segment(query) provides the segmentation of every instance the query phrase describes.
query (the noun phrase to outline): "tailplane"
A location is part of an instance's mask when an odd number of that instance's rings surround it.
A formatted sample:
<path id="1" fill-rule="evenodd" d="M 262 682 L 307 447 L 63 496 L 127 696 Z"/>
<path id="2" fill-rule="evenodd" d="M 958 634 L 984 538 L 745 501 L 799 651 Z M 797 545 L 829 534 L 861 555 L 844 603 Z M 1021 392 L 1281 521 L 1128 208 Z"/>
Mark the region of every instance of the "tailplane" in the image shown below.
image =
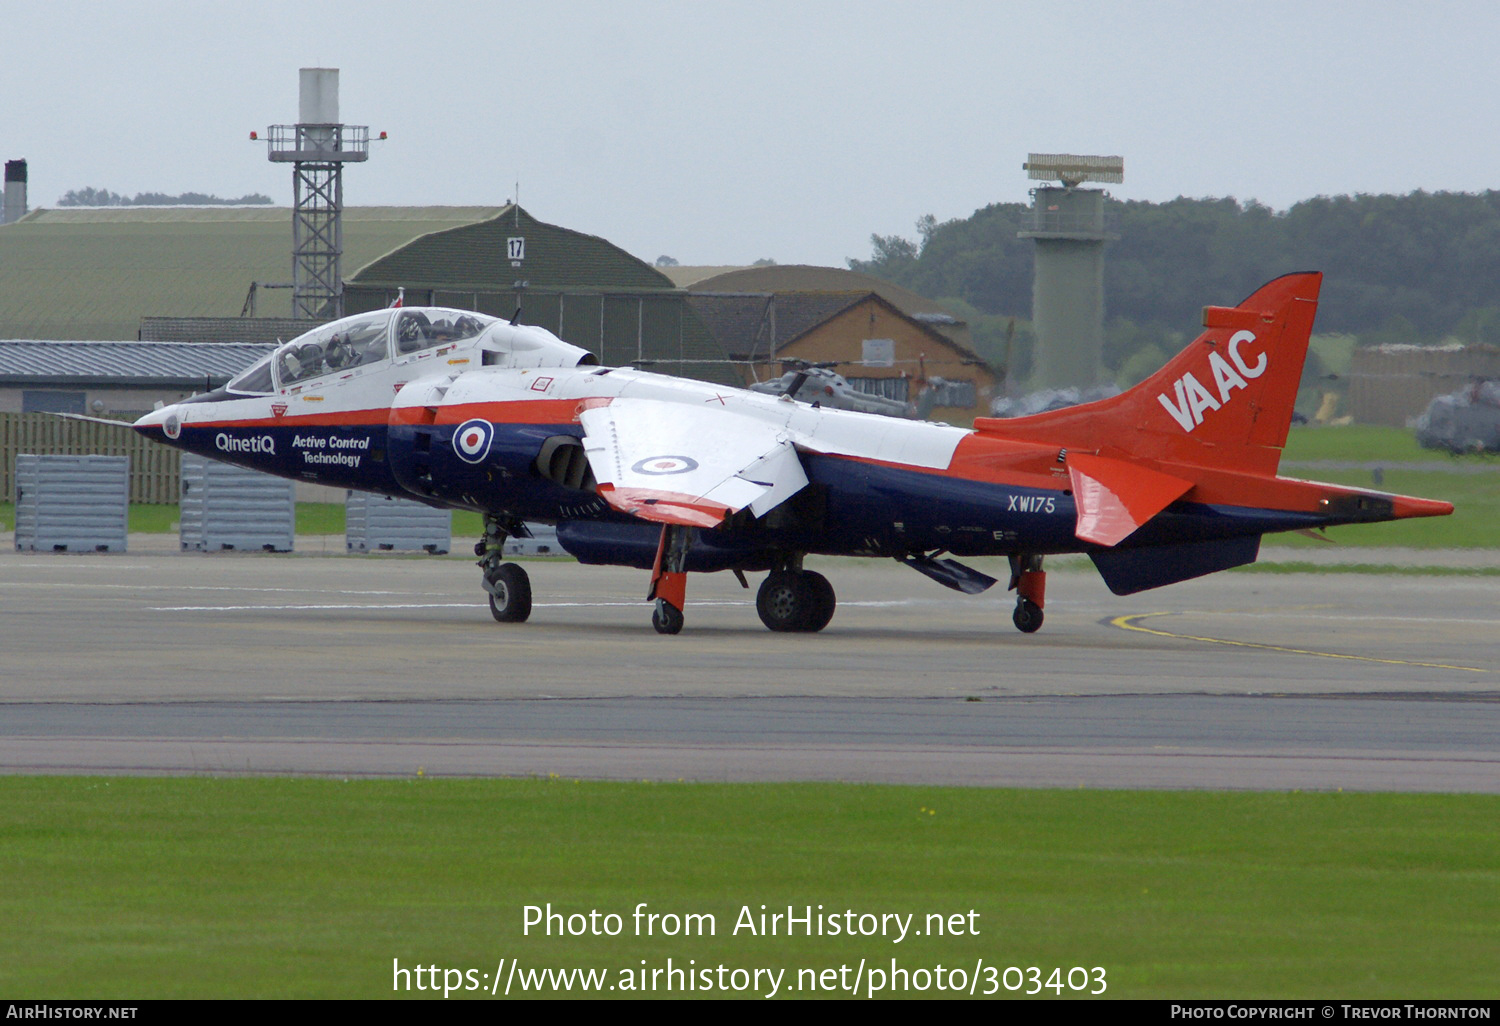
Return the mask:
<path id="1" fill-rule="evenodd" d="M 1275 476 L 1287 435 L 1311 333 L 1322 275 L 1312 272 L 1286 275 L 1265 285 L 1235 307 L 1206 307 L 1203 333 L 1152 377 L 1118 396 L 1082 406 L 1011 420 L 980 418 L 974 424 L 976 431 L 1092 452 Z"/>

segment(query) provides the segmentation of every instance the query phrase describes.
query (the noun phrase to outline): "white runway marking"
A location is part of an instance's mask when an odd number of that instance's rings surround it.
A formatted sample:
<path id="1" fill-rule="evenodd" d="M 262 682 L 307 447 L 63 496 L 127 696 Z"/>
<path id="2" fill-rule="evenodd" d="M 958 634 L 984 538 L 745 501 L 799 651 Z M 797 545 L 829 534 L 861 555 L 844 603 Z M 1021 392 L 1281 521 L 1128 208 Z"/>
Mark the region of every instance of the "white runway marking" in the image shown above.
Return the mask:
<path id="1" fill-rule="evenodd" d="M 69 583 L 63 582 L 29 582 L 23 586 L 32 588 L 81 589 L 92 591 L 103 589 L 127 590 L 133 592 L 150 590 L 189 591 L 220 591 L 305 594 L 309 589 L 303 588 L 268 587 L 247 587 L 235 585 L 126 584 Z M 346 589 L 317 589 L 323 593 L 346 595 L 399 595 L 410 593 L 393 590 Z"/>
<path id="2" fill-rule="evenodd" d="M 360 610 L 389 610 L 443 608 L 484 609 L 486 604 L 475 602 L 451 602 L 447 603 L 362 603 L 231 605 L 213 606 L 209 605 L 148 607 L 151 612 L 259 611 Z M 570 608 L 649 607 L 649 599 L 628 601 L 542 602 L 534 603 L 534 608 Z M 689 603 L 689 607 L 744 607 L 751 604 L 750 599 L 735 601 L 709 600 Z M 850 602 L 841 604 L 850 607 L 875 607 L 880 608 L 909 605 L 913 603 L 898 601 L 883 601 Z"/>
<path id="3" fill-rule="evenodd" d="M 354 604 L 306 604 L 260 605 L 192 606 L 148 607 L 150 612 L 161 612 L 250 611 L 282 611 L 286 612 L 316 610 L 388 610 L 434 608 L 484 608 L 483 604 L 465 602 L 459 603 Z"/>
<path id="4" fill-rule="evenodd" d="M 484 609 L 486 605 L 482 602 L 450 602 L 446 603 L 351 603 L 305 604 L 196 606 L 150 607 L 153 612 L 211 611 L 295 611 L 318 610 L 386 610 L 440 608 Z M 641 607 L 650 606 L 647 599 L 632 601 L 606 601 L 534 603 L 534 608 L 562 608 Z M 747 602 L 705 601 L 693 604 L 699 606 L 745 606 Z"/>

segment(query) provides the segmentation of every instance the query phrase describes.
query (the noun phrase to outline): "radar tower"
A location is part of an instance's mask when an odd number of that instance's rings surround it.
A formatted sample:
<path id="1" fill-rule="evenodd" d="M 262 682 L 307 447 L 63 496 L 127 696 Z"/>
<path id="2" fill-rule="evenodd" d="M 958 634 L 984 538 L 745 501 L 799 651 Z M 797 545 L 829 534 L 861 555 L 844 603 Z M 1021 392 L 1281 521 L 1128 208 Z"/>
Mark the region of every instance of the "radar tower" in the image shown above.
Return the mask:
<path id="1" fill-rule="evenodd" d="M 1103 258 L 1104 242 L 1119 238 L 1104 208 L 1105 191 L 1078 188 L 1084 182 L 1123 183 L 1124 157 L 1031 153 L 1023 168 L 1032 180 L 1061 181 L 1061 185 L 1038 186 L 1031 191 L 1033 204 L 1017 236 L 1036 240 L 1033 298 L 1033 322 L 1037 341 L 1032 384 L 1038 388 L 1086 387 L 1098 384 L 1103 373 L 1102 359 L 1104 307 Z"/>

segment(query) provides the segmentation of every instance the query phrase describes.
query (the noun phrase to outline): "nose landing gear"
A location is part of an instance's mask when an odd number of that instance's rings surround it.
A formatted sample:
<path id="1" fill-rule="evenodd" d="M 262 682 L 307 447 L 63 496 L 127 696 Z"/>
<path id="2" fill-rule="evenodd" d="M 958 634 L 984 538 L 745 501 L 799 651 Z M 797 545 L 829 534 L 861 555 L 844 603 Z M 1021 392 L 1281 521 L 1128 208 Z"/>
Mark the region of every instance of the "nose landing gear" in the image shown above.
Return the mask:
<path id="1" fill-rule="evenodd" d="M 489 594 L 489 604 L 492 615 L 496 621 L 506 623 L 518 623 L 528 620 L 532 606 L 532 594 L 528 575 L 522 567 L 513 563 L 503 563 L 498 566 L 493 575 L 486 573 L 484 583 L 485 589 Z"/>
<path id="2" fill-rule="evenodd" d="M 529 577 L 524 569 L 516 563 L 503 563 L 503 545 L 508 537 L 523 530 L 518 521 L 493 515 L 485 514 L 485 537 L 475 545 L 475 554 L 481 557 L 478 563 L 483 572 L 483 586 L 488 595 L 490 610 L 495 620 L 504 623 L 521 623 L 528 619 L 532 609 L 532 593 Z"/>

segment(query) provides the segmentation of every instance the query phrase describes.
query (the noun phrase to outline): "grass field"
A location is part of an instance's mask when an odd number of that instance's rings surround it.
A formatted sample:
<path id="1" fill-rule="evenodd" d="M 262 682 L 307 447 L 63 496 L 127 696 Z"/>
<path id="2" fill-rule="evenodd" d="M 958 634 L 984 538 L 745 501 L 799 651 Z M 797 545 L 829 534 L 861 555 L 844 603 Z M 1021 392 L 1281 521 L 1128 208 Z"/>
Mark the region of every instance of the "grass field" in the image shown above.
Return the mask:
<path id="1" fill-rule="evenodd" d="M 1287 476 L 1301 476 L 1325 482 L 1449 501 L 1456 505 L 1452 516 L 1414 519 L 1377 524 L 1350 525 L 1328 529 L 1327 537 L 1343 545 L 1360 547 L 1407 546 L 1419 548 L 1492 548 L 1500 545 L 1500 474 L 1461 474 L 1438 472 L 1394 470 L 1384 471 L 1382 484 L 1375 485 L 1368 470 L 1283 470 Z M 1296 534 L 1284 533 L 1266 536 L 1266 544 L 1316 548 L 1327 543 Z"/>
<path id="2" fill-rule="evenodd" d="M 1457 457 L 1442 451 L 1420 448 L 1412 431 L 1402 428 L 1362 425 L 1336 427 L 1312 426 L 1295 426 L 1291 428 L 1283 456 L 1283 460 L 1334 460 L 1372 462 L 1428 462 L 1447 463 L 1456 468 L 1471 466 L 1485 466 L 1500 470 L 1500 454 L 1467 454 Z"/>
<path id="3" fill-rule="evenodd" d="M 382 997 L 392 994 L 394 961 L 491 973 L 503 957 L 526 969 L 591 967 L 618 972 L 686 965 L 797 970 L 898 964 L 905 969 L 988 966 L 1103 968 L 1109 997 L 1494 997 L 1500 990 L 1500 798 L 1485 796 L 1002 790 L 845 785 L 608 784 L 552 780 L 391 780 L 0 777 L 0 922 L 0 993 L 30 997 Z M 919 930 L 929 914 L 962 914 L 963 936 L 766 937 L 733 930 L 743 907 L 767 911 L 823 905 L 823 913 L 913 913 Z M 550 904 L 555 912 L 620 914 L 620 936 L 523 935 L 524 906 Z M 652 912 L 715 916 L 715 936 L 636 936 L 631 913 L 640 901 Z"/>

